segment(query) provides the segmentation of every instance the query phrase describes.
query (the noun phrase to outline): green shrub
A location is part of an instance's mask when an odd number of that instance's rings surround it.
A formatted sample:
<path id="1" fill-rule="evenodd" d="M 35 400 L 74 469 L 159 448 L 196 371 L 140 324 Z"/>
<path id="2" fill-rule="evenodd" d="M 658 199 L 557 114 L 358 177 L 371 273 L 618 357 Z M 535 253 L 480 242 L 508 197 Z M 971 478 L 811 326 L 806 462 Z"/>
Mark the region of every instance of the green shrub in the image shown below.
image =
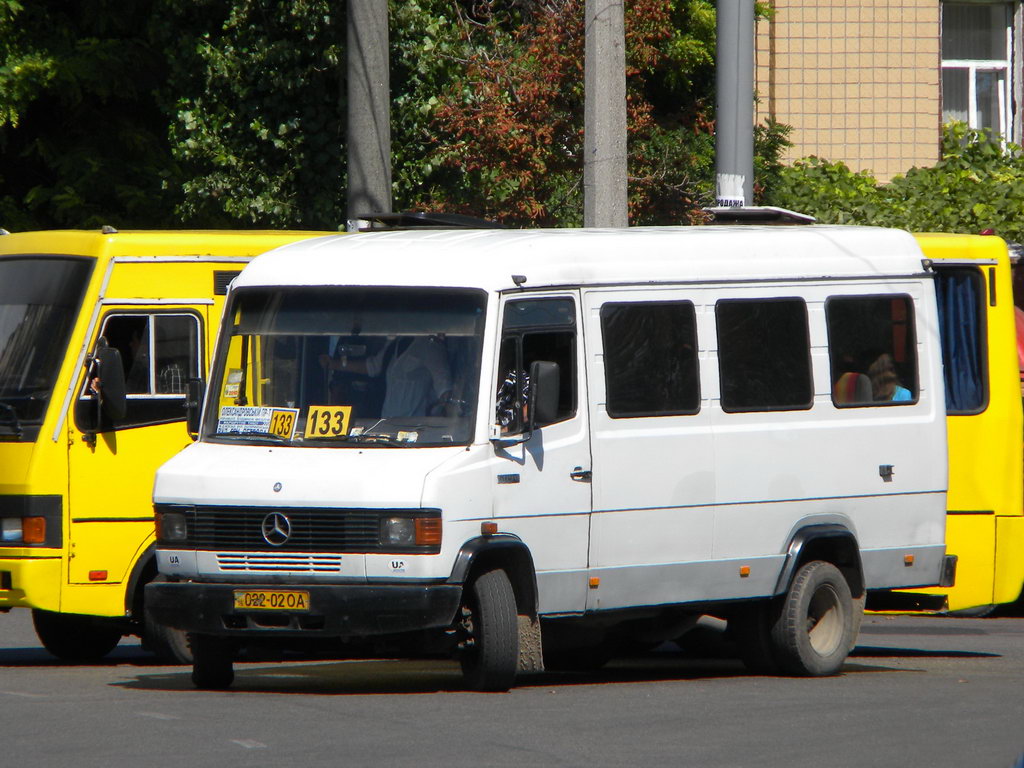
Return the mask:
<path id="1" fill-rule="evenodd" d="M 1008 240 L 1024 242 L 1024 157 L 1020 146 L 995 140 L 988 132 L 969 129 L 962 122 L 944 125 L 941 158 L 932 168 L 916 168 L 896 177 L 888 184 L 879 184 L 868 172 L 854 172 L 841 162 L 834 163 L 815 157 L 806 158 L 780 170 L 766 197 L 766 202 L 813 215 L 822 223 L 847 223 L 899 227 L 914 231 L 975 232 L 990 229 Z"/>

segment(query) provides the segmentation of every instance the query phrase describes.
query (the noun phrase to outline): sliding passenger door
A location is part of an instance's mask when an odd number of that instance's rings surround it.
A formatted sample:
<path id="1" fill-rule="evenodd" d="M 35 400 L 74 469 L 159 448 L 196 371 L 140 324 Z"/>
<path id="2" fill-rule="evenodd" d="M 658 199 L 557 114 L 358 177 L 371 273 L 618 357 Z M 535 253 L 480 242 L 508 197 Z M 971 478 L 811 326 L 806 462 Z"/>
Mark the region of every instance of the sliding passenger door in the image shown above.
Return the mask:
<path id="1" fill-rule="evenodd" d="M 710 425 L 707 412 L 708 393 L 701 383 L 706 361 L 704 302 L 701 290 L 631 289 L 591 289 L 584 295 L 593 465 L 593 512 L 591 517 L 590 574 L 599 581 L 590 585 L 587 607 L 592 610 L 683 601 L 703 596 L 698 572 L 712 554 L 715 485 Z"/>

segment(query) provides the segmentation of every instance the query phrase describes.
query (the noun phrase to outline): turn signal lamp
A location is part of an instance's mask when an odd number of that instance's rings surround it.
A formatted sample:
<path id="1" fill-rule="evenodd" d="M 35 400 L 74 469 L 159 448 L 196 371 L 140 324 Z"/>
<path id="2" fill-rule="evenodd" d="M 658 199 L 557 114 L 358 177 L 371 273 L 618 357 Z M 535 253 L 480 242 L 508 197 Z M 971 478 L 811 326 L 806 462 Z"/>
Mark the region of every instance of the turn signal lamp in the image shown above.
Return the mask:
<path id="1" fill-rule="evenodd" d="M 23 539 L 24 543 L 29 544 L 43 544 L 46 540 L 46 519 L 43 517 L 26 517 L 22 519 Z"/>
<path id="2" fill-rule="evenodd" d="M 442 522 L 440 517 L 433 518 L 416 518 L 416 545 L 435 548 L 440 548 L 441 544 Z"/>

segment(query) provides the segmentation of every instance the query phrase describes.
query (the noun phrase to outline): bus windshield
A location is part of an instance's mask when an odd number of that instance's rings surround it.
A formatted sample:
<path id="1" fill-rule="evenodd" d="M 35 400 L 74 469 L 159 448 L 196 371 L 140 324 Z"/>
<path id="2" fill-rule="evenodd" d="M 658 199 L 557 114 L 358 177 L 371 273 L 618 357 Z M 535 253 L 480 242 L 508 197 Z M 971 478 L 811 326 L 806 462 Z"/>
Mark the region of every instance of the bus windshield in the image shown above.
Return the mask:
<path id="1" fill-rule="evenodd" d="M 477 395 L 486 294 L 480 290 L 425 288 L 281 287 L 238 290 L 232 294 L 208 396 L 204 438 L 220 442 L 260 442 L 329 447 L 380 445 L 408 447 L 465 444 L 471 441 Z"/>
<path id="2" fill-rule="evenodd" d="M 41 424 L 59 372 L 93 264 L 91 260 L 74 257 L 21 255 L 0 258 L 0 439 L 34 439 Z"/>

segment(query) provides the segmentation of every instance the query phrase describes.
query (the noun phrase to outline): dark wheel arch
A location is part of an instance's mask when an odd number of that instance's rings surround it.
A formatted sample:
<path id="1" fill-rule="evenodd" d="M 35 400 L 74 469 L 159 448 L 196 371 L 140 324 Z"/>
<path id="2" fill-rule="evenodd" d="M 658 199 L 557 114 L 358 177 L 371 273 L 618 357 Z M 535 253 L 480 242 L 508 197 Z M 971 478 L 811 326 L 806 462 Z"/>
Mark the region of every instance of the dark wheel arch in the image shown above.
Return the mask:
<path id="1" fill-rule="evenodd" d="M 524 542 L 517 537 L 507 534 L 487 535 L 468 540 L 459 552 L 448 583 L 452 584 L 467 585 L 479 574 L 497 567 L 505 571 L 511 584 L 515 597 L 518 614 L 536 618 L 538 602 L 538 591 L 532 555 Z"/>

